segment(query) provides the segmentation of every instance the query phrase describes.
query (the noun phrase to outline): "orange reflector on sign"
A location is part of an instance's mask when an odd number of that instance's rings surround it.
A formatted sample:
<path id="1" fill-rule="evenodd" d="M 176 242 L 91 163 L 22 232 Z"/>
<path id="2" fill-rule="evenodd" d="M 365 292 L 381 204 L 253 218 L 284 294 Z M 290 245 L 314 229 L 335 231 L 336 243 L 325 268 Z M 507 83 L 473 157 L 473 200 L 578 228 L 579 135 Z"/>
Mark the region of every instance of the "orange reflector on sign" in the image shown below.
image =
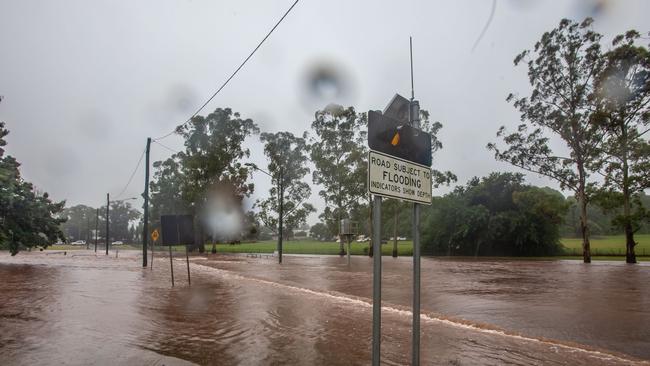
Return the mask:
<path id="1" fill-rule="evenodd" d="M 393 138 L 392 137 L 391 144 L 392 146 L 396 146 L 398 145 L 400 140 L 400 136 L 399 133 L 396 133 Z"/>

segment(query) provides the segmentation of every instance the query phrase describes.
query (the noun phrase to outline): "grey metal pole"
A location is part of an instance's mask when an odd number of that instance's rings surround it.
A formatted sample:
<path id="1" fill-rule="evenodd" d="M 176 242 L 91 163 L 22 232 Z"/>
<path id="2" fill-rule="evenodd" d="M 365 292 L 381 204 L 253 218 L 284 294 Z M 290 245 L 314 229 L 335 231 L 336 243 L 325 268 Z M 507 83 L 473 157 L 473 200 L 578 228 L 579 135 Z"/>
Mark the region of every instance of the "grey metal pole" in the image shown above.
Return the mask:
<path id="1" fill-rule="evenodd" d="M 145 187 L 143 197 L 144 195 L 144 201 L 143 234 L 142 241 L 143 249 L 142 247 L 143 255 L 143 267 L 147 267 L 147 252 L 149 225 L 148 227 L 149 221 L 149 167 L 151 138 L 147 138 L 146 150 L 145 169 Z"/>
<path id="2" fill-rule="evenodd" d="M 413 310 L 412 353 L 412 366 L 419 366 L 420 352 L 420 229 L 420 204 L 414 203 L 413 208 Z"/>
<path id="3" fill-rule="evenodd" d="M 413 209 L 413 307 L 412 312 L 413 316 L 412 335 L 412 366 L 419 366 L 420 354 L 420 232 L 419 228 L 420 224 L 420 205 L 414 202 Z M 412 86 L 412 95 L 409 108 L 409 120 L 412 127 L 418 130 L 420 129 L 420 111 L 419 102 L 414 99 L 413 74 L 412 39 L 410 37 L 411 82 Z"/>
<path id="4" fill-rule="evenodd" d="M 381 275 L 382 271 L 381 234 L 381 204 L 382 200 L 380 196 L 374 196 L 373 212 L 373 230 L 372 234 L 373 254 L 373 321 L 372 360 L 372 366 L 380 366 L 381 323 Z"/>
<path id="5" fill-rule="evenodd" d="M 90 232 L 91 232 L 90 227 L 90 219 L 88 213 L 86 213 L 87 219 L 87 227 L 86 244 L 86 249 L 89 250 L 89 243 L 91 239 Z"/>
<path id="6" fill-rule="evenodd" d="M 98 232 L 99 208 L 96 209 L 96 213 L 95 238 L 95 242 L 94 249 L 95 253 L 97 252 L 98 236 Z"/>
<path id="7" fill-rule="evenodd" d="M 189 262 L 188 249 L 188 245 L 186 245 L 186 261 L 187 267 L 188 281 L 188 285 L 191 285 L 190 269 Z"/>
<path id="8" fill-rule="evenodd" d="M 106 217 L 106 233 L 105 244 L 106 242 L 105 254 L 108 255 L 109 247 L 109 205 L 110 207 L 109 193 L 107 193 L 107 198 Z"/>
<path id="9" fill-rule="evenodd" d="M 352 237 L 349 235 L 347 235 L 347 262 L 349 266 L 351 262 L 350 252 L 351 250 L 351 243 Z"/>
<path id="10" fill-rule="evenodd" d="M 172 252 L 171 245 L 169 245 L 169 250 L 170 266 L 171 276 L 172 288 L 174 285 L 174 278 L 173 267 Z"/>

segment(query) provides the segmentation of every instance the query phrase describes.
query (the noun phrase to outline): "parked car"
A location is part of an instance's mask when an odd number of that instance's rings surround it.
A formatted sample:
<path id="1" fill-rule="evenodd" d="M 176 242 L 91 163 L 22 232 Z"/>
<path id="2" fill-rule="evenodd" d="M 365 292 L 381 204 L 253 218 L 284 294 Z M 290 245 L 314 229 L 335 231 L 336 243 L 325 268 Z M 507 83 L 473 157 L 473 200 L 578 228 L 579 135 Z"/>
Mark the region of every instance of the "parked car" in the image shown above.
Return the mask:
<path id="1" fill-rule="evenodd" d="M 78 240 L 73 242 L 69 243 L 72 245 L 86 245 L 86 241 L 84 240 Z"/>
<path id="2" fill-rule="evenodd" d="M 370 238 L 365 236 L 366 235 L 360 235 L 357 239 L 356 241 L 359 242 L 369 242 L 370 240 Z"/>
<path id="3" fill-rule="evenodd" d="M 121 241 L 114 241 L 113 240 L 112 245 L 122 245 L 125 244 Z"/>

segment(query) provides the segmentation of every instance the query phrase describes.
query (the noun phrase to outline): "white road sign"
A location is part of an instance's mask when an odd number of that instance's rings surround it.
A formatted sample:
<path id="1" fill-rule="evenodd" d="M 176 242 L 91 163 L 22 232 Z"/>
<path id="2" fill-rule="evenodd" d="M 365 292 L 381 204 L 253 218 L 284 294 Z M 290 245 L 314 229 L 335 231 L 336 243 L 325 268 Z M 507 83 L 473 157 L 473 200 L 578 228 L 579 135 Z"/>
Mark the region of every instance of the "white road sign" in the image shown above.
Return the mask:
<path id="1" fill-rule="evenodd" d="M 431 170 L 429 167 L 394 157 L 372 150 L 370 150 L 368 164 L 368 188 L 369 192 L 376 195 L 400 199 L 419 203 L 427 205 L 431 205 L 432 195 Z"/>

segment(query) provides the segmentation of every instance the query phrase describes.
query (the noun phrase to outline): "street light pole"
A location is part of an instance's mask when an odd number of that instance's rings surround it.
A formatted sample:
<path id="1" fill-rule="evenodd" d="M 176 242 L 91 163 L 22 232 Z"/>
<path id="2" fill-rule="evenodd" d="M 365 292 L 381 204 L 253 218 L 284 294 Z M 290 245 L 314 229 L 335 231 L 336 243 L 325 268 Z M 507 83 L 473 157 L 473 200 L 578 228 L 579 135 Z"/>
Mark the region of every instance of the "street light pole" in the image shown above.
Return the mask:
<path id="1" fill-rule="evenodd" d="M 96 211 L 96 216 L 95 235 L 95 242 L 94 249 L 95 253 L 97 252 L 98 236 L 98 232 L 99 214 L 99 208 L 97 208 Z"/>
<path id="2" fill-rule="evenodd" d="M 109 193 L 107 193 L 106 199 L 107 197 L 106 214 L 106 233 L 105 244 L 106 242 L 105 254 L 108 255 L 109 247 L 109 208 L 110 204 Z"/>

